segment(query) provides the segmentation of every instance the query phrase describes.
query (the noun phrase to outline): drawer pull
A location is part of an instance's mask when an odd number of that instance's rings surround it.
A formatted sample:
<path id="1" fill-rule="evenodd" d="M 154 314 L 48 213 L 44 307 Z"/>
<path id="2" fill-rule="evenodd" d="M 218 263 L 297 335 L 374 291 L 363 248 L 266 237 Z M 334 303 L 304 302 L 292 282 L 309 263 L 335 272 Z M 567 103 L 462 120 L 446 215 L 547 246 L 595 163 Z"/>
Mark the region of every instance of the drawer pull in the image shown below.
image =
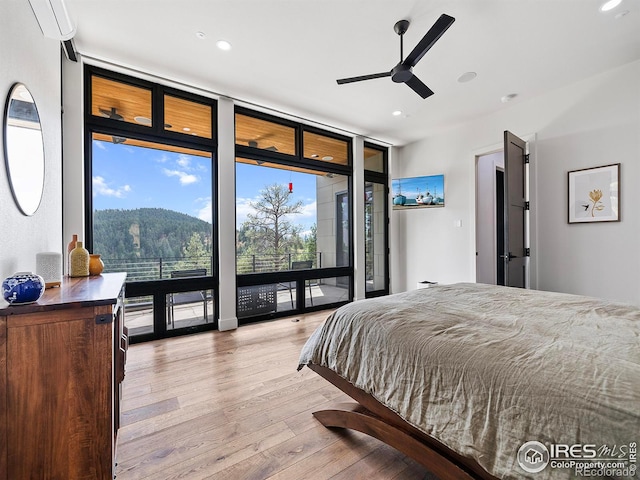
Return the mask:
<path id="1" fill-rule="evenodd" d="M 95 323 L 98 324 L 108 324 L 113 322 L 113 315 L 111 314 L 100 314 L 95 316 Z"/>

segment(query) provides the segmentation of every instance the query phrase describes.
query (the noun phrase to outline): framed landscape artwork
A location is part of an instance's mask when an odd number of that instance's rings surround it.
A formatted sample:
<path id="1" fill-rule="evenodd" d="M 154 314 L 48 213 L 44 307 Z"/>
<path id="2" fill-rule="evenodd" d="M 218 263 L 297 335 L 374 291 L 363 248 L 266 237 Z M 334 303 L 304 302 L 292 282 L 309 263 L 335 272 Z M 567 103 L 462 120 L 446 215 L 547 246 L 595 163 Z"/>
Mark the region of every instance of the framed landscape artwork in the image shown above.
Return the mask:
<path id="1" fill-rule="evenodd" d="M 620 175 L 620 163 L 604 166 L 572 171 L 568 172 L 568 223 L 574 223 L 607 222 L 620 221 L 619 187 Z"/>
<path id="2" fill-rule="evenodd" d="M 444 207 L 445 203 L 444 184 L 444 175 L 433 175 L 429 176 L 413 177 L 395 179 L 392 180 L 393 210 L 425 208 L 434 207 Z"/>

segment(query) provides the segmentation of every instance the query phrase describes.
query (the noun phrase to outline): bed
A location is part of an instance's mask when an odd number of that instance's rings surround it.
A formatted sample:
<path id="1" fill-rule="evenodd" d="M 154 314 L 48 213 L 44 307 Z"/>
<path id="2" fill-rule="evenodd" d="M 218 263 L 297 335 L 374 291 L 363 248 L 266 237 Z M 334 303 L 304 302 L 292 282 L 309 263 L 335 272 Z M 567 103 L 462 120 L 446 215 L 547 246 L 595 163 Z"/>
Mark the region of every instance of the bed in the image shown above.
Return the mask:
<path id="1" fill-rule="evenodd" d="M 299 369 L 308 366 L 359 402 L 313 413 L 325 426 L 350 428 L 375 436 L 419 461 L 440 478 L 563 479 L 576 477 L 575 467 L 563 468 L 548 461 L 565 457 L 580 462 L 604 445 L 610 450 L 597 450 L 597 456 L 619 460 L 635 473 L 634 450 L 640 439 L 640 309 L 629 305 L 573 295 L 467 283 L 437 286 L 348 304 L 335 311 L 310 337 L 300 353 Z M 547 447 L 550 453 L 539 473 L 529 473 L 522 468 L 520 446 L 533 440 Z M 625 478 L 626 471 L 599 471 L 604 476 Z M 580 445 L 568 455 L 561 445 Z M 542 465 L 534 458 L 523 457 L 533 462 L 524 468 Z"/>

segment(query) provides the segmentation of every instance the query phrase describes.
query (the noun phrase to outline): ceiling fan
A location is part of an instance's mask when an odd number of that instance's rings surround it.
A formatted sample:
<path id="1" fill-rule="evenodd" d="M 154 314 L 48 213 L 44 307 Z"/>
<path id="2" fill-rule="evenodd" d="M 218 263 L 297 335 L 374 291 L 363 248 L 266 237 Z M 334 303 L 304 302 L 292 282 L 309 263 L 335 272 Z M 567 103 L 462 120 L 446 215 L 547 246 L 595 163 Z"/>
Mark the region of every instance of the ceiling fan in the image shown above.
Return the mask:
<path id="1" fill-rule="evenodd" d="M 424 99 L 435 93 L 414 75 L 412 69 L 425 54 L 455 21 L 455 18 L 445 14 L 442 14 L 421 40 L 406 58 L 403 60 L 403 36 L 406 32 L 410 23 L 408 20 L 400 20 L 394 26 L 394 30 L 400 37 L 400 62 L 390 71 L 361 76 L 340 79 L 336 80 L 339 85 L 390 76 L 395 83 L 405 83 L 419 95 Z"/>
<path id="2" fill-rule="evenodd" d="M 259 148 L 263 150 L 267 150 L 276 152 L 278 151 L 277 147 L 273 145 L 268 147 L 259 147 L 258 141 L 256 140 L 248 140 L 247 143 L 248 146 L 254 148 Z"/>
<path id="3" fill-rule="evenodd" d="M 100 112 L 103 117 L 109 118 L 115 120 L 122 121 L 125 119 L 124 118 L 121 114 L 117 113 L 117 109 L 113 107 L 112 106 L 110 110 L 103 109 L 99 109 Z"/>

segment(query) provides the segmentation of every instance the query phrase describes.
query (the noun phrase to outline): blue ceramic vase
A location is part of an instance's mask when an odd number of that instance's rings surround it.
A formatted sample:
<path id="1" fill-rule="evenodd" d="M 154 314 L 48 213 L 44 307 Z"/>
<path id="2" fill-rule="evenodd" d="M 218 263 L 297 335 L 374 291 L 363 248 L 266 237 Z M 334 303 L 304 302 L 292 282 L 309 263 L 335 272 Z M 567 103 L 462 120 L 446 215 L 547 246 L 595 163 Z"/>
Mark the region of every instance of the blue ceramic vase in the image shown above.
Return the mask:
<path id="1" fill-rule="evenodd" d="M 39 300 L 45 290 L 45 283 L 42 277 L 36 274 L 29 272 L 19 272 L 7 278 L 2 282 L 2 290 L 4 299 L 11 305 L 19 305 L 33 303 Z"/>

